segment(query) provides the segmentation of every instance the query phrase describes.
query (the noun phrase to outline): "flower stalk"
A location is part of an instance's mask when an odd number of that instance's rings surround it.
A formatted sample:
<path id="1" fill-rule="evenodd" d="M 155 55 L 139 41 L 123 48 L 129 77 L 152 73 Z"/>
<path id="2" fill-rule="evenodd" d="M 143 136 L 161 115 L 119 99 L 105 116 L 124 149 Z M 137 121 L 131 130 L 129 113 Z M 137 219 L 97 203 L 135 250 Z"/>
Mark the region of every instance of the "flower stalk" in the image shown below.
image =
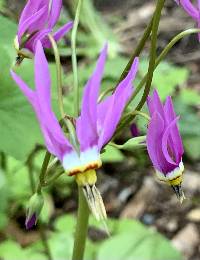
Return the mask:
<path id="1" fill-rule="evenodd" d="M 190 35 L 191 34 L 195 34 L 200 32 L 200 29 L 196 28 L 192 29 L 188 29 L 178 34 L 174 37 L 172 39 L 166 46 L 157 58 L 155 62 L 155 64 L 154 71 L 160 63 L 166 56 L 175 44 L 180 40 L 186 36 Z M 116 132 L 116 135 L 120 134 L 119 133 L 122 129 L 124 127 L 131 123 L 137 114 L 133 113 L 132 114 L 130 113 L 126 118 L 124 117 L 120 123 Z M 142 79 L 136 88 L 131 97 L 126 107 L 131 103 L 141 90 L 143 87 L 147 79 L 148 74 L 146 74 Z M 135 109 L 136 111 L 136 108 Z"/>
<path id="2" fill-rule="evenodd" d="M 78 208 L 77 223 L 76 227 L 74 244 L 72 260 L 82 260 L 84 256 L 85 247 L 87 235 L 88 228 L 89 212 L 88 204 L 87 203 L 81 186 L 79 186 L 78 189 L 78 199 L 79 197 L 78 204 Z"/>
<path id="3" fill-rule="evenodd" d="M 152 81 L 153 77 L 154 70 L 156 58 L 157 40 L 157 39 L 159 24 L 161 16 L 161 12 L 165 2 L 165 0 L 158 0 L 157 3 L 155 13 L 153 20 L 152 31 L 151 40 L 150 57 L 148 70 L 146 83 L 143 95 L 139 103 L 136 108 L 136 110 L 140 110 L 143 106 L 150 91 Z"/>

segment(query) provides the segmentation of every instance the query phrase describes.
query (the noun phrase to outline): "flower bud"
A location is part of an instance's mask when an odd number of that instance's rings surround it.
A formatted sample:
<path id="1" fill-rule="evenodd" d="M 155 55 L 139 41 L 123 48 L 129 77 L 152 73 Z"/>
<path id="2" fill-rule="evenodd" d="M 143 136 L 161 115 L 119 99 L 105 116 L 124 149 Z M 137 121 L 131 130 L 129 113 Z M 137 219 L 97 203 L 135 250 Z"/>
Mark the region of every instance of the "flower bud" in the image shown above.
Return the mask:
<path id="1" fill-rule="evenodd" d="M 30 199 L 28 205 L 27 211 L 25 224 L 26 228 L 27 229 L 31 229 L 35 224 L 36 226 L 37 220 L 38 218 L 42 209 L 44 203 L 44 199 L 41 193 L 35 193 Z"/>

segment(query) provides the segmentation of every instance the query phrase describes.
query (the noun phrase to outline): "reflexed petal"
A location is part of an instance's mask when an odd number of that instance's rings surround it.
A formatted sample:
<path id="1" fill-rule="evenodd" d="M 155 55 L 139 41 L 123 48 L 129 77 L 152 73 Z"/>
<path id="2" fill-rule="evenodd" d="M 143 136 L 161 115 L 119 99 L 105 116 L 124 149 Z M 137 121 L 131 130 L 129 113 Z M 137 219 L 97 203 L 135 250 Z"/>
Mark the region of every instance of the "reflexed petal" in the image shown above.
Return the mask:
<path id="1" fill-rule="evenodd" d="M 105 101 L 101 102 L 98 106 L 98 133 L 100 134 L 99 139 L 98 145 L 100 150 L 111 138 L 115 131 L 121 117 L 123 111 L 133 91 L 132 82 L 135 77 L 138 67 L 138 58 L 135 58 L 135 59 L 130 70 L 128 74 L 124 80 L 120 82 L 112 96 L 106 98 Z"/>
<path id="2" fill-rule="evenodd" d="M 150 114 L 151 117 L 154 113 L 156 111 L 161 115 L 164 120 L 164 111 L 163 106 L 162 104 L 159 96 L 157 90 L 154 90 L 152 96 L 149 96 L 147 99 L 147 104 Z"/>
<path id="3" fill-rule="evenodd" d="M 184 152 L 184 150 L 181 137 L 176 123 L 171 128 L 169 142 L 170 145 L 173 150 L 176 159 L 177 164 L 181 159 Z M 165 113 L 165 117 L 168 125 L 169 124 L 176 118 L 175 110 L 174 112 L 173 104 L 171 98 L 172 97 L 167 97 L 164 107 Z"/>
<path id="4" fill-rule="evenodd" d="M 185 10 L 190 16 L 196 20 L 200 19 L 199 18 L 199 12 L 197 8 L 195 8 L 191 1 L 192 0 L 180 0 L 180 3 Z"/>
<path id="5" fill-rule="evenodd" d="M 42 42 L 42 46 L 43 44 L 43 40 L 51 31 L 51 29 L 44 29 L 42 30 L 37 33 L 26 42 L 25 47 L 26 48 L 33 52 L 34 54 L 35 52 L 36 44 L 38 40 Z"/>
<path id="6" fill-rule="evenodd" d="M 156 169 L 164 174 L 168 173 L 174 169 L 174 164 L 172 164 L 166 161 L 165 157 L 162 150 L 162 137 L 164 129 L 164 121 L 160 115 L 159 113 L 155 112 L 151 118 L 148 128 L 147 134 L 147 138 L 146 140 L 148 153 L 151 160 L 155 168 Z"/>
<path id="7" fill-rule="evenodd" d="M 53 34 L 53 36 L 56 42 L 57 42 L 62 38 L 63 38 L 65 34 L 69 32 L 69 30 L 71 30 L 73 26 L 73 22 L 68 22 L 68 23 L 61 27 L 58 31 Z M 48 38 L 47 37 L 42 40 L 42 44 L 44 48 L 51 48 L 51 44 Z"/>
<path id="8" fill-rule="evenodd" d="M 172 147 L 169 147 L 168 143 L 171 131 L 176 124 L 179 118 L 180 117 L 178 117 L 174 119 L 168 126 L 165 130 L 165 131 L 162 138 L 162 150 L 165 157 L 168 162 L 177 166 L 179 165 L 180 161 L 178 162 L 174 162 L 175 158 L 171 158 L 174 157 L 174 149 L 169 149 Z M 173 154 L 169 154 L 169 152 L 171 153 Z"/>
<path id="9" fill-rule="evenodd" d="M 58 20 L 59 18 L 62 6 L 62 0 L 52 0 L 49 14 L 48 24 L 48 28 L 53 28 Z"/>
<path id="10" fill-rule="evenodd" d="M 20 43 L 22 37 L 25 32 L 26 34 L 26 32 L 30 34 L 37 31 L 38 30 L 43 29 L 43 28 L 45 24 L 48 12 L 48 6 L 45 6 L 42 8 L 37 12 L 31 16 L 20 25 L 18 31 L 18 40 Z"/>
<path id="11" fill-rule="evenodd" d="M 45 123 L 46 127 L 50 128 L 50 133 L 57 143 L 58 142 L 61 146 L 63 143 L 64 147 L 64 150 L 71 150 L 71 146 L 65 137 L 59 124 L 51 108 L 51 100 L 50 89 L 51 83 L 48 65 L 42 46 L 40 41 L 38 41 L 36 46 L 35 65 L 36 70 L 35 71 L 35 81 L 37 98 L 40 105 L 40 108 L 46 122 Z"/>
<path id="12" fill-rule="evenodd" d="M 103 73 L 106 58 L 107 52 L 107 44 L 103 49 L 100 55 L 95 69 L 91 77 L 87 83 L 84 90 L 83 99 L 82 103 L 81 114 L 76 123 L 76 129 L 77 135 L 80 145 L 80 147 L 81 151 L 82 151 L 96 144 L 97 144 L 98 137 L 97 132 L 97 102 L 99 91 L 101 80 Z"/>
<path id="13" fill-rule="evenodd" d="M 64 155 L 72 150 L 73 148 L 65 137 L 59 124 L 51 108 L 50 83 L 51 85 L 47 61 L 43 51 L 42 44 L 38 41 L 36 48 L 35 63 L 35 77 L 36 91 L 29 89 L 27 85 L 13 72 L 12 73 L 13 78 L 19 86 L 32 105 L 36 113 L 42 131 L 45 139 L 46 145 L 49 151 L 56 156 L 62 161 Z"/>
<path id="14" fill-rule="evenodd" d="M 48 4 L 48 1 L 44 0 L 43 1 L 39 0 L 28 0 L 20 16 L 19 25 L 19 27 L 30 17 L 34 14 L 40 9 L 44 6 L 42 5 Z"/>

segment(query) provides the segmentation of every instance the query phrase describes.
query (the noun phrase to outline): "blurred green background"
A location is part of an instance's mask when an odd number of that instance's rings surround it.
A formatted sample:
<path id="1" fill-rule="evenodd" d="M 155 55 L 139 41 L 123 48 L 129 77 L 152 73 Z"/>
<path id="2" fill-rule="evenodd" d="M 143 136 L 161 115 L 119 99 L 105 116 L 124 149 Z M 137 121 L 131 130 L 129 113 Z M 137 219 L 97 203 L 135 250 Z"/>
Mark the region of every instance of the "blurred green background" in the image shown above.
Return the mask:
<path id="1" fill-rule="evenodd" d="M 192 35 L 178 43 L 154 73 L 153 86 L 157 88 L 162 99 L 172 94 L 177 114 L 181 114 L 180 127 L 185 149 L 184 162 L 186 168 L 184 186 L 187 199 L 181 207 L 170 188 L 156 181 L 154 177 L 153 170 L 145 149 L 141 148 L 127 151 L 119 150 L 111 146 L 107 146 L 106 151 L 102 154 L 103 166 L 98 172 L 98 186 L 103 196 L 109 217 L 108 224 L 111 236 L 107 236 L 101 223 L 97 223 L 91 216 L 85 259 L 92 260 L 114 259 L 119 260 L 125 259 L 136 260 L 200 260 L 199 236 L 200 226 L 200 110 L 200 81 L 199 44 L 196 36 Z M 76 211 L 77 207 L 77 188 L 73 178 L 63 175 L 50 186 L 44 189 L 45 205 L 42 211 L 40 224 L 30 231 L 26 231 L 24 225 L 27 203 L 31 195 L 31 184 L 36 186 L 45 151 L 41 134 L 32 109 L 26 100 L 10 77 L 9 72 L 11 66 L 15 60 L 16 55 L 13 45 L 13 40 L 16 33 L 19 14 L 24 5 L 24 1 L 6 1 L 0 0 L 0 140 L 0 259 L 9 260 L 28 259 L 37 260 L 48 259 L 44 243 L 45 236 L 54 260 L 70 259 L 72 253 Z M 77 52 L 79 64 L 79 76 L 80 86 L 83 87 L 95 65 L 95 61 L 102 46 L 107 41 L 109 45 L 109 55 L 102 84 L 102 91 L 115 85 L 154 10 L 154 1 L 97 1 L 85 0 L 83 8 L 78 36 L 78 45 Z M 182 30 L 194 27 L 193 23 L 173 1 L 166 1 L 166 7 L 163 12 L 159 34 L 158 53 L 172 37 Z M 70 49 L 70 34 L 59 43 L 63 70 L 64 83 L 63 89 L 66 112 L 69 116 L 72 112 L 73 93 L 71 92 L 73 85 L 73 78 L 71 70 Z M 53 52 L 47 51 L 52 77 L 52 96 L 55 112 L 57 111 L 56 92 L 56 73 Z M 26 82 L 33 86 L 33 66 L 31 60 L 25 60 L 18 70 Z M 75 1 L 64 1 L 64 6 L 58 27 L 73 18 Z M 147 71 L 149 43 L 148 42 L 140 59 L 139 71 L 135 86 Z M 128 126 L 115 141 L 120 144 L 132 137 Z M 141 134 L 145 134 L 147 125 L 144 120 L 135 119 Z M 134 108 L 137 103 L 137 98 L 129 109 Z M 57 167 L 49 174 L 54 175 L 59 167 Z M 31 183 L 29 176 L 33 176 Z"/>

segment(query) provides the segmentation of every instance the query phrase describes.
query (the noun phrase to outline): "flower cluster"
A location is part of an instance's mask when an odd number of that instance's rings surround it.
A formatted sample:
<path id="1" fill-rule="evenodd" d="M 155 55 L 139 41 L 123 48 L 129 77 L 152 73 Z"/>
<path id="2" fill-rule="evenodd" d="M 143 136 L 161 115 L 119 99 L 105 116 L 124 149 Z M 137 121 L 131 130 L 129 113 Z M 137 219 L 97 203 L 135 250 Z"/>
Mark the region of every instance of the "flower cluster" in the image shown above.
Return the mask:
<path id="1" fill-rule="evenodd" d="M 104 98 L 104 100 L 98 101 L 103 73 L 107 55 L 107 44 L 102 50 L 97 61 L 96 66 L 84 89 L 81 108 L 79 116 L 73 119 L 72 127 L 73 137 L 70 131 L 65 133 L 55 115 L 52 109 L 51 102 L 51 80 L 47 60 L 44 52 L 44 48 L 51 48 L 51 43 L 48 37 L 50 33 L 56 42 L 60 40 L 72 27 L 73 23 L 69 22 L 59 29 L 57 32 L 53 33 L 53 29 L 59 18 L 62 5 L 62 0 L 29 0 L 21 14 L 17 35 L 15 41 L 15 45 L 18 54 L 21 59 L 25 57 L 34 58 L 35 86 L 34 90 L 29 87 L 15 72 L 11 70 L 11 76 L 34 109 L 37 118 L 44 137 L 47 150 L 53 155 L 59 159 L 66 173 L 70 176 L 75 176 L 77 183 L 82 189 L 91 211 L 98 220 L 104 220 L 106 217 L 106 213 L 101 195 L 95 185 L 97 179 L 96 170 L 102 166 L 101 157 L 101 151 L 111 140 L 115 132 L 124 110 L 134 91 L 133 82 L 137 73 L 139 60 L 135 58 L 126 76 L 117 86 L 112 94 Z M 175 113 L 172 102 L 171 97 L 167 97 L 165 104 L 162 104 L 157 91 L 155 89 L 153 93 L 147 100 L 147 104 L 150 115 L 150 120 L 147 131 L 146 144 L 149 156 L 155 169 L 158 179 L 171 185 L 180 201 L 183 202 L 184 196 L 181 186 L 184 167 L 182 161 L 182 157 L 184 152 L 182 143 L 177 124 L 178 118 Z M 30 201 L 30 206 L 27 215 L 26 225 L 28 229 L 35 224 L 42 208 L 43 204 L 42 193 L 33 195 Z M 199 26 L 200 17 L 199 15 L 200 1 L 198 1 L 198 7 L 196 7 L 189 1 L 176 0 L 177 4 L 181 4 L 186 11 L 196 20 Z M 131 125 L 131 134 L 135 137 L 140 134 L 135 123 Z"/>

